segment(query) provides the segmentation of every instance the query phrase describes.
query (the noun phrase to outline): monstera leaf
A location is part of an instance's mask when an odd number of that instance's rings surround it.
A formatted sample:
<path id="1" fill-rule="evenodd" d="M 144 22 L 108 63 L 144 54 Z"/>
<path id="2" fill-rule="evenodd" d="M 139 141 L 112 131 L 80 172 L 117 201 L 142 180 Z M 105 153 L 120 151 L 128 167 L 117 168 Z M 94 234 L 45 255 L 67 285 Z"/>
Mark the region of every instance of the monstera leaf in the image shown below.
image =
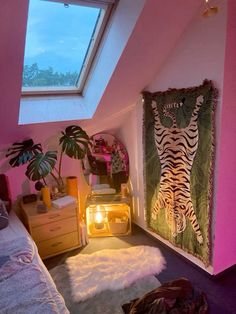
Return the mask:
<path id="1" fill-rule="evenodd" d="M 61 139 L 60 137 L 59 142 L 62 147 L 62 152 L 63 152 L 67 155 L 72 158 L 78 159 L 82 159 L 86 155 L 88 147 L 91 143 L 87 134 L 82 128 L 78 126 L 73 125 L 68 127 L 67 127 L 64 132 L 60 132 L 62 133 Z"/>
<path id="2" fill-rule="evenodd" d="M 57 160 L 57 152 L 55 151 L 49 151 L 44 154 L 43 152 L 38 153 L 32 157 L 31 161 L 27 167 L 26 173 L 25 173 L 28 178 L 33 181 L 37 181 L 45 177 L 52 172 Z"/>
<path id="3" fill-rule="evenodd" d="M 28 139 L 21 142 L 19 142 L 13 143 L 12 147 L 9 148 L 6 157 L 13 155 L 14 157 L 9 160 L 9 164 L 13 167 L 17 167 L 26 163 L 32 159 L 35 155 L 43 151 L 42 150 L 41 144 L 34 144 L 33 140 L 32 139 Z"/>

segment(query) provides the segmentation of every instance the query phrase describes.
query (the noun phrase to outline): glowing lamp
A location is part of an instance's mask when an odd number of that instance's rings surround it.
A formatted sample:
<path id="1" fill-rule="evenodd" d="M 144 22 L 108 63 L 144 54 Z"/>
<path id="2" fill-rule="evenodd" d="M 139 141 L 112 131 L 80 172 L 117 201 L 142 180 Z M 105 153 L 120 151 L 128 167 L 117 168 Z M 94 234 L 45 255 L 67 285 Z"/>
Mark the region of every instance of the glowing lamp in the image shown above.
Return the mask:
<path id="1" fill-rule="evenodd" d="M 101 212 L 99 211 L 98 210 L 95 214 L 94 224 L 96 229 L 103 229 L 104 227 L 104 220 Z"/>
<path id="2" fill-rule="evenodd" d="M 119 236 L 126 235 L 130 234 L 131 230 L 131 222 L 130 207 L 128 204 L 121 202 L 117 203 L 104 203 L 100 205 L 96 204 L 88 204 L 86 211 L 86 220 L 88 235 L 91 237 L 114 236 Z"/>
<path id="3" fill-rule="evenodd" d="M 209 5 L 209 1 L 207 0 L 205 0 L 205 4 L 206 8 L 204 12 L 203 11 L 203 16 L 205 17 L 209 17 L 218 13 L 219 9 L 217 6 L 211 6 Z"/>

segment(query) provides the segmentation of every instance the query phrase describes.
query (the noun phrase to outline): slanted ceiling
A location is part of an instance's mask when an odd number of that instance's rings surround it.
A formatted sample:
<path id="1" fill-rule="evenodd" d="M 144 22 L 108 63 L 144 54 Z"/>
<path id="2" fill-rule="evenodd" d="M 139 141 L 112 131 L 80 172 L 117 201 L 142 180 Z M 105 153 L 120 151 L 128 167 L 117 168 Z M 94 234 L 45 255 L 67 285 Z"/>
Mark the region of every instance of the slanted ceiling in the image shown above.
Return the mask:
<path id="1" fill-rule="evenodd" d="M 100 102 L 92 120 L 81 121 L 81 124 L 88 129 L 91 134 L 100 131 L 117 130 L 128 117 L 129 113 L 137 102 L 140 96 L 140 92 L 157 76 L 159 71 L 166 63 L 171 53 L 174 53 L 174 48 L 176 44 L 190 24 L 196 14 L 201 18 L 200 8 L 202 5 L 201 1 L 197 0 L 147 0 L 143 10 L 136 24 L 133 32 L 119 61 Z"/>
<path id="2" fill-rule="evenodd" d="M 144 1 L 144 6 L 130 37 L 99 103 L 96 112 L 91 120 L 75 121 L 87 128 L 89 133 L 116 128 L 120 126 L 138 99 L 141 91 L 147 86 L 165 63 L 168 58 L 169 54 L 173 52 L 176 43 L 190 23 L 194 15 L 199 13 L 200 0 L 136 0 L 139 1 Z M 27 14 L 27 0 L 2 0 L 0 4 L 0 37 L 1 41 L 0 60 L 1 71 L 0 116 L 0 126 L 1 140 L 0 144 L 8 143 L 31 133 L 35 133 L 42 132 L 42 125 L 45 133 L 52 130 L 53 123 L 18 126 L 19 107 L 21 95 L 21 81 L 24 49 L 25 33 Z M 122 6 L 131 5 L 130 0 L 120 0 L 118 5 Z M 61 126 L 69 123 L 59 122 Z"/>

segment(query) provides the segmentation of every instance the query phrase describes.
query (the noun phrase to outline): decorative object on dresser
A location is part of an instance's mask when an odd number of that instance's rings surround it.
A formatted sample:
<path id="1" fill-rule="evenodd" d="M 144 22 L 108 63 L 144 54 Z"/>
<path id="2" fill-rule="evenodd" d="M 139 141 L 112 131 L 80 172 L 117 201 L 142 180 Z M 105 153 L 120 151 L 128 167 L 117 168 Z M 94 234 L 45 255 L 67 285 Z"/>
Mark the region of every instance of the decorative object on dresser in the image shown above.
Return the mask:
<path id="1" fill-rule="evenodd" d="M 59 140 L 60 149 L 59 154 L 58 169 L 56 168 L 58 151 L 49 151 L 43 152 L 42 144 L 35 144 L 32 138 L 19 142 L 13 143 L 12 147 L 9 148 L 6 157 L 10 157 L 9 164 L 13 167 L 17 167 L 21 165 L 28 164 L 25 174 L 32 181 L 36 182 L 35 187 L 37 190 L 41 190 L 42 186 L 47 186 L 46 178 L 49 174 L 54 179 L 58 189 L 61 192 L 65 192 L 65 184 L 62 177 L 61 171 L 63 154 L 66 154 L 68 157 L 76 159 L 83 159 L 87 153 L 90 144 L 90 140 L 86 132 L 80 127 L 75 125 L 71 125 L 61 132 L 61 136 Z"/>
<path id="2" fill-rule="evenodd" d="M 43 186 L 41 189 L 41 193 L 43 202 L 46 207 L 46 208 L 50 209 L 51 207 L 51 201 L 50 188 L 47 186 Z"/>
<path id="3" fill-rule="evenodd" d="M 37 195 L 35 194 L 27 194 L 29 195 L 24 195 L 22 198 L 23 203 L 25 204 L 29 203 L 34 202 L 37 200 Z"/>
<path id="4" fill-rule="evenodd" d="M 66 178 L 67 192 L 67 194 L 74 197 L 78 199 L 78 178 L 75 176 L 70 176 Z"/>
<path id="5" fill-rule="evenodd" d="M 38 213 L 37 207 L 40 202 L 29 203 L 31 204 L 25 204 L 21 201 L 21 206 L 23 221 L 35 242 L 38 248 L 41 258 L 44 259 L 76 248 L 80 246 L 79 227 L 79 222 L 77 204 L 76 199 L 73 204 L 71 203 L 61 208 L 56 208 L 52 206 L 46 213 Z"/>
<path id="6" fill-rule="evenodd" d="M 72 196 L 68 195 L 54 200 L 52 202 L 53 207 L 60 209 L 65 207 L 68 206 L 72 205 L 76 206 L 77 202 L 77 198 L 76 198 Z"/>

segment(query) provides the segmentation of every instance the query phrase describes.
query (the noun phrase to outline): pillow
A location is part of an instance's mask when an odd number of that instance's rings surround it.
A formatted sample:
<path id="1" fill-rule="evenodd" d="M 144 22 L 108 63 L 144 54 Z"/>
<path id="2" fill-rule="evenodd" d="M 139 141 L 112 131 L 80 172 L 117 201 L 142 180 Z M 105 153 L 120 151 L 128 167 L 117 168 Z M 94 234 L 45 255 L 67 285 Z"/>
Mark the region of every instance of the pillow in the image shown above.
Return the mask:
<path id="1" fill-rule="evenodd" d="M 5 203 L 8 214 L 11 208 L 11 198 L 9 185 L 8 178 L 5 174 L 0 174 L 0 199 L 1 199 L 7 203 Z"/>
<path id="2" fill-rule="evenodd" d="M 5 203 L 0 199 L 0 230 L 3 229 L 8 226 L 9 221 L 8 214 L 7 210 L 6 209 Z"/>

